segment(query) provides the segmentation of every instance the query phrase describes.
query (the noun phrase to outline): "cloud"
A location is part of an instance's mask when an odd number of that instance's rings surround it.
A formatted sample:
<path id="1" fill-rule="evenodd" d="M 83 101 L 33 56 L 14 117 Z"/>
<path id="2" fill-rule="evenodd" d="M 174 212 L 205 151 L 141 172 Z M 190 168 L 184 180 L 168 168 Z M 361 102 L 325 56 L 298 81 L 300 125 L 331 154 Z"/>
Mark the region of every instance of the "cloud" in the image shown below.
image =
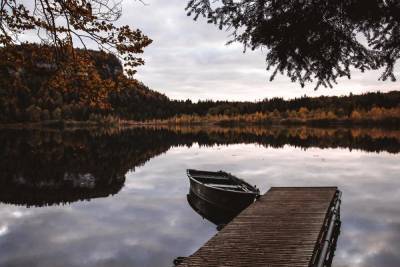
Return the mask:
<path id="1" fill-rule="evenodd" d="M 388 91 L 398 89 L 398 84 L 389 81 L 383 82 L 378 80 L 380 71 L 373 71 L 364 73 L 354 72 L 351 81 L 346 78 L 339 80 L 339 84 L 332 89 L 321 87 L 318 91 L 314 91 L 314 84 L 302 88 L 296 83 L 291 83 L 287 77 L 278 76 L 274 82 L 269 82 L 270 73 L 266 72 L 265 57 L 263 51 L 249 51 L 243 54 L 243 47 L 239 44 L 225 45 L 230 36 L 228 32 L 219 30 L 213 25 L 207 24 L 202 18 L 196 22 L 186 15 L 185 8 L 187 1 L 177 0 L 146 0 L 146 6 L 137 1 L 123 1 L 123 15 L 120 22 L 144 30 L 142 31 L 155 41 L 145 50 L 144 57 L 147 65 L 139 68 L 137 78 L 152 88 L 161 92 L 174 99 L 185 99 L 189 98 L 193 100 L 204 99 L 253 100 L 274 97 L 294 98 L 305 94 L 310 96 L 327 95 L 339 95 L 372 91 Z"/>
<path id="2" fill-rule="evenodd" d="M 378 80 L 380 76 L 380 71 L 373 71 L 362 73 L 353 71 L 351 80 L 344 78 L 339 80 L 339 84 L 332 89 L 321 87 L 318 91 L 314 91 L 315 84 L 311 84 L 302 89 L 297 83 L 293 83 L 285 76 L 278 76 L 273 82 L 269 82 L 270 72 L 266 71 L 265 52 L 260 50 L 243 52 L 243 46 L 237 43 L 227 46 L 226 43 L 229 39 L 229 32 L 219 29 L 200 18 L 196 23 L 192 18 L 187 16 L 185 10 L 188 0 L 145 0 L 145 5 L 140 1 L 124 0 L 122 16 L 117 23 L 121 25 L 129 25 L 135 28 L 139 28 L 153 40 L 152 44 L 146 48 L 143 56 L 146 61 L 146 65 L 138 68 L 137 78 L 153 89 L 163 93 L 174 99 L 190 99 L 196 101 L 200 99 L 243 100 L 260 100 L 266 98 L 277 97 L 292 98 L 306 95 L 310 96 L 329 95 L 343 95 L 351 92 L 355 94 L 379 90 L 383 92 L 399 89 L 398 83 L 389 81 L 383 82 Z M 36 31 L 29 31 L 20 37 L 21 41 L 37 41 Z M 88 42 L 87 47 L 94 49 L 98 49 L 94 43 Z M 399 77 L 400 71 L 397 65 L 395 72 Z M 79 46 L 78 39 L 75 44 Z M 31 3 L 25 0 L 27 4 Z"/>

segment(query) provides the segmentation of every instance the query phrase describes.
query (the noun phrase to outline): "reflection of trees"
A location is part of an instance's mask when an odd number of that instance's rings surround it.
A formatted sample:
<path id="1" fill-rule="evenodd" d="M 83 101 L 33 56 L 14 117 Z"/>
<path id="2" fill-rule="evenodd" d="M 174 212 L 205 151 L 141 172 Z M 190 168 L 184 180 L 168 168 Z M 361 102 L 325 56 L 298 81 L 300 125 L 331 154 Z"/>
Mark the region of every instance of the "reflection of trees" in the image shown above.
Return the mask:
<path id="1" fill-rule="evenodd" d="M 85 130 L 73 131 L 42 131 L 38 130 L 0 131 L 0 141 L 2 145 L 0 152 L 0 202 L 39 206 L 72 202 L 79 200 L 103 197 L 118 193 L 123 186 L 127 172 L 143 164 L 150 159 L 166 151 L 171 147 L 183 145 L 190 146 L 195 143 L 206 146 L 241 143 L 248 144 L 255 143 L 269 147 L 281 147 L 287 144 L 305 149 L 310 147 L 329 148 L 341 148 L 358 149 L 373 152 L 386 151 L 392 153 L 400 153 L 400 131 L 391 131 L 372 129 L 298 128 L 259 128 L 255 127 L 237 128 L 213 128 L 139 128 L 130 130 L 92 131 Z"/>
<path id="2" fill-rule="evenodd" d="M 391 130 L 358 128 L 357 129 L 349 128 L 332 128 L 286 127 L 255 127 L 250 126 L 241 128 L 217 127 L 202 128 L 200 127 L 186 127 L 164 128 L 180 135 L 180 141 L 187 144 L 196 142 L 202 145 L 226 144 L 243 143 L 248 144 L 255 143 L 269 147 L 274 147 L 278 148 L 287 145 L 304 148 L 305 149 L 313 147 L 324 148 L 339 148 L 358 149 L 370 152 L 379 152 L 386 151 L 392 153 L 396 153 L 400 152 L 400 131 Z"/>
<path id="3" fill-rule="evenodd" d="M 40 206 L 72 202 L 79 200 L 103 197 L 118 193 L 123 186 L 126 172 L 135 167 L 143 164 L 149 159 L 167 150 L 170 147 L 159 142 L 153 142 L 152 138 L 148 138 L 147 132 L 143 130 L 123 132 L 118 134 L 106 133 L 99 133 L 84 131 L 69 132 L 51 131 L 6 131 L 0 132 L 0 138 L 2 146 L 0 153 L 0 201 L 15 204 Z"/>

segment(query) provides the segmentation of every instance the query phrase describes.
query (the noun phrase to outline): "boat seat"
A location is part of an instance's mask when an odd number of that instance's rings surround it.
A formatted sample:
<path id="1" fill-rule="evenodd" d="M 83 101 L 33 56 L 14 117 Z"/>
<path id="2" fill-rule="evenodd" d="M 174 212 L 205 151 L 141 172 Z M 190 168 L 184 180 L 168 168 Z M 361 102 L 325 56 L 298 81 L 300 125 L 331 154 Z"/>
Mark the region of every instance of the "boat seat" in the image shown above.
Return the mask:
<path id="1" fill-rule="evenodd" d="M 221 184 L 217 184 L 205 183 L 206 185 L 214 187 L 218 187 L 231 188 L 242 188 L 242 186 L 236 185 L 231 185 Z"/>
<path id="2" fill-rule="evenodd" d="M 253 192 L 251 191 L 247 188 L 245 186 L 239 185 L 232 185 L 216 184 L 205 184 L 213 187 L 227 188 L 236 189 L 240 189 L 240 191 L 249 192 Z"/>
<path id="3" fill-rule="evenodd" d="M 191 176 L 195 178 L 206 179 L 214 179 L 227 180 L 231 179 L 228 177 L 224 177 L 216 176 L 206 175 L 208 176 L 204 175 L 193 175 Z"/>

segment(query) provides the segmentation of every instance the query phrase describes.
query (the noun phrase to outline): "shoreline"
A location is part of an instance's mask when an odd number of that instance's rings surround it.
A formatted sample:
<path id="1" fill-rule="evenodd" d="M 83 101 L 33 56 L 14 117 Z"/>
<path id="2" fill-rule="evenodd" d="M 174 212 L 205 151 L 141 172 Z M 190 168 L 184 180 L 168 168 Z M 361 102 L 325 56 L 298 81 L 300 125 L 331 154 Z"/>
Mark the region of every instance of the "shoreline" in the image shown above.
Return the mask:
<path id="1" fill-rule="evenodd" d="M 328 128 L 334 128 L 338 127 L 347 128 L 380 128 L 385 129 L 400 130 L 400 119 L 396 119 L 390 120 L 360 120 L 356 121 L 347 119 L 343 120 L 283 120 L 250 122 L 246 121 L 225 120 L 217 121 L 204 120 L 196 121 L 185 121 L 175 122 L 171 119 L 163 120 L 136 121 L 130 120 L 120 120 L 115 123 L 104 123 L 92 121 L 74 121 L 70 120 L 64 121 L 57 121 L 53 120 L 49 121 L 29 122 L 24 122 L 0 124 L 0 130 L 45 129 L 54 129 L 77 130 L 109 128 L 125 128 L 148 127 L 224 127 L 222 128 L 245 127 L 251 126 L 254 127 L 305 127 Z"/>

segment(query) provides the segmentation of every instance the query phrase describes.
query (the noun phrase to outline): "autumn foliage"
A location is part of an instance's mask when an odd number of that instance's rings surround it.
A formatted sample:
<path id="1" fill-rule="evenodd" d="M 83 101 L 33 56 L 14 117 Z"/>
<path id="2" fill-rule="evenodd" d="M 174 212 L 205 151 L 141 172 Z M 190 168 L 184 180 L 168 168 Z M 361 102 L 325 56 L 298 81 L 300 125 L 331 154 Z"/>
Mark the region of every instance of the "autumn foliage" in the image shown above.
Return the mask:
<path id="1" fill-rule="evenodd" d="M 124 105 L 133 106 L 145 105 L 146 100 L 156 103 L 155 99 L 169 100 L 164 96 L 149 89 L 136 80 L 124 75 L 121 63 L 114 55 L 103 52 L 77 50 L 60 60 L 55 61 L 53 47 L 31 44 L 24 44 L 19 46 L 2 48 L 0 52 L 0 72 L 2 79 L 0 79 L 0 122 L 15 122 L 53 120 L 87 120 L 95 114 L 100 116 L 113 115 L 128 117 L 126 113 L 130 109 L 121 105 L 117 106 L 116 99 L 120 99 Z"/>
<path id="2" fill-rule="evenodd" d="M 122 91 L 133 90 L 144 87 L 131 77 L 136 73 L 136 67 L 144 64 L 144 60 L 139 56 L 152 41 L 138 29 L 116 23 L 122 15 L 122 3 L 117 0 L 42 0 L 34 1 L 0 0 L 0 122 L 14 122 L 60 120 L 77 120 L 100 119 L 104 116 L 110 117 L 113 110 L 110 100 L 111 93 L 120 91 L 119 83 L 125 85 Z M 37 37 L 35 41 L 41 44 L 21 43 L 20 37 L 27 33 L 36 33 Z M 88 50 L 88 46 L 96 47 L 98 51 Z M 138 90 L 141 97 L 148 90 Z"/>
<path id="3" fill-rule="evenodd" d="M 73 51 L 72 47 L 82 46 L 86 49 L 88 44 L 96 45 L 101 51 L 112 53 L 123 60 L 128 75 L 132 75 L 137 71 L 133 68 L 144 64 L 144 60 L 136 55 L 143 53 L 144 48 L 149 45 L 152 41 L 138 29 L 134 29 L 128 25 L 116 26 L 116 21 L 122 16 L 122 7 L 120 1 L 108 0 L 44 0 L 23 2 L 15 0 L 0 0 L 0 46 L 9 47 L 20 43 L 19 36 L 29 31 L 36 31 L 39 41 L 52 47 L 54 51 L 51 55 L 57 61 L 61 58 L 67 56 Z"/>
<path id="4" fill-rule="evenodd" d="M 309 125 L 320 126 L 339 125 L 343 126 L 346 125 L 350 126 L 354 125 L 377 126 L 387 126 L 399 128 L 400 122 L 400 107 L 386 109 L 384 108 L 375 107 L 369 110 L 354 109 L 349 116 L 344 114 L 339 115 L 332 111 L 326 111 L 322 109 L 310 110 L 303 107 L 297 110 L 279 112 L 277 109 L 271 112 L 258 112 L 247 114 L 209 114 L 201 116 L 197 115 L 178 115 L 168 119 L 150 121 L 154 124 L 159 125 L 217 125 L 228 126 L 271 125 Z"/>

